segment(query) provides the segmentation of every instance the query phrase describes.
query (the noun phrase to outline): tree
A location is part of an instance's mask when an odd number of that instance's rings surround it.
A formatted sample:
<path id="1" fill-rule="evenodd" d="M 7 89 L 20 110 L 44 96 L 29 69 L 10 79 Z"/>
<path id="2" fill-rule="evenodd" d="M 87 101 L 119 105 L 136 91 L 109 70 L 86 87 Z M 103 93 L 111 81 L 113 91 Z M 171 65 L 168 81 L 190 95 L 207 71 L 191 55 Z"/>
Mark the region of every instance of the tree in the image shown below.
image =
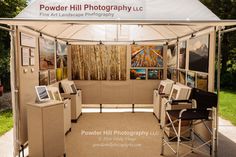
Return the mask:
<path id="1" fill-rule="evenodd" d="M 0 30 L 0 79 L 2 83 L 5 87 L 5 89 L 10 90 L 10 38 L 9 33 L 8 31 Z M 27 5 L 27 1 L 25 0 L 0 0 L 0 17 L 10 18 L 14 17 Z M 7 27 L 9 26 L 4 26 Z"/>
<path id="2" fill-rule="evenodd" d="M 236 56 L 236 32 L 230 32 L 232 33 L 227 33 L 223 35 L 222 42 L 222 59 L 221 63 L 222 63 L 221 83 L 222 87 L 236 87 L 235 76 L 236 78 L 236 60 L 235 62 Z M 236 19 L 236 1 L 234 0 L 201 0 L 201 2 L 205 5 L 214 13 L 221 19 Z"/>

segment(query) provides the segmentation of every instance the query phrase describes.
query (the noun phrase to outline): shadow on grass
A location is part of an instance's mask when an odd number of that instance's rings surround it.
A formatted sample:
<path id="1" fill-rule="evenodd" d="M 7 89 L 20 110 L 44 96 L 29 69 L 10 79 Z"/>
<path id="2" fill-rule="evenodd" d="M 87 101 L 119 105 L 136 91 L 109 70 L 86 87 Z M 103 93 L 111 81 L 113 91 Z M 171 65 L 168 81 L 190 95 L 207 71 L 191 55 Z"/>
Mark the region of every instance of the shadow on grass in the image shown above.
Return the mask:
<path id="1" fill-rule="evenodd" d="M 225 92 L 233 94 L 236 94 L 236 89 L 224 88 L 223 89 L 222 87 L 221 92 Z"/>
<path id="2" fill-rule="evenodd" d="M 218 138 L 219 142 L 218 151 L 218 157 L 236 157 L 236 143 L 231 140 L 220 133 L 219 132 L 219 136 Z"/>

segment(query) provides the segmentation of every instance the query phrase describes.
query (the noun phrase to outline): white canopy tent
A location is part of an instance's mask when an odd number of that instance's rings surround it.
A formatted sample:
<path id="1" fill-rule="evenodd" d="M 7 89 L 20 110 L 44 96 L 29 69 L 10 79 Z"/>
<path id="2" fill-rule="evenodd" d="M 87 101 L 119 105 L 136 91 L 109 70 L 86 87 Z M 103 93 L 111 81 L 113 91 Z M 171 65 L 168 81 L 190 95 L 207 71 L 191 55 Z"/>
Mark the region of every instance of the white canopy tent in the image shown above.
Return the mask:
<path id="1" fill-rule="evenodd" d="M 0 18 L 0 24 L 6 24 L 12 27 L 11 28 L 12 41 L 14 41 L 16 26 L 23 27 L 50 37 L 64 41 L 70 44 L 74 44 L 82 42 L 102 42 L 125 43 L 129 44 L 133 42 L 159 42 L 164 43 L 183 38 L 188 38 L 193 34 L 201 33 L 220 30 L 225 26 L 232 26 L 236 25 L 236 21 L 221 20 L 202 4 L 197 0 L 128 0 L 130 1 L 96 0 L 65 1 L 63 0 L 36 0 L 27 7 L 16 17 L 12 19 Z M 17 73 L 17 69 L 15 62 L 16 56 L 15 47 L 15 43 L 12 42 L 12 59 L 11 63 L 12 67 L 12 80 L 13 107 L 14 109 L 15 129 L 18 128 L 17 119 L 19 116 L 15 107 L 18 102 L 18 91 L 16 82 L 18 81 L 15 76 Z M 15 136 L 15 155 L 17 154 L 18 146 L 18 137 Z M 220 45 L 219 43 L 218 60 L 220 62 Z M 220 73 L 218 73 L 218 85 L 217 89 L 219 90 L 219 79 Z M 0 28 L 7 29 L 7 28 L 0 27 Z"/>

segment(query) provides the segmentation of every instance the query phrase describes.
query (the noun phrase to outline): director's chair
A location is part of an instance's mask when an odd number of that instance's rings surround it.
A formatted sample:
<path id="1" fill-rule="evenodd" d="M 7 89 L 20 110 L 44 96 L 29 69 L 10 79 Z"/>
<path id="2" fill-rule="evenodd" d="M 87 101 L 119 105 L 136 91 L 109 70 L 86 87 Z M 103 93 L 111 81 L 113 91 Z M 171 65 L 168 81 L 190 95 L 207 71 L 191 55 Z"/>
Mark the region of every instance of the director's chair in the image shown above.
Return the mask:
<path id="1" fill-rule="evenodd" d="M 199 151 L 199 149 L 206 145 L 210 145 L 210 155 L 214 155 L 215 134 L 212 128 L 211 130 L 206 123 L 207 120 L 213 122 L 215 117 L 212 112 L 214 107 L 217 107 L 217 101 L 218 99 L 216 93 L 207 92 L 196 88 L 192 88 L 191 95 L 189 100 L 170 100 L 168 103 L 172 105 L 177 105 L 180 103 L 192 103 L 194 107 L 190 109 L 174 110 L 166 110 L 166 116 L 168 117 L 169 123 L 165 124 L 162 131 L 162 141 L 161 156 L 164 152 L 164 146 L 167 145 L 176 155 L 176 157 L 180 157 L 180 145 L 185 146 L 191 150 L 181 156 L 185 156 L 195 151 Z M 206 128 L 209 132 L 212 138 L 206 141 L 201 139 L 203 143 L 198 146 L 194 146 L 195 136 L 200 137 L 194 130 L 194 126 L 199 124 L 203 123 Z M 168 127 L 172 127 L 175 136 L 171 137 L 168 137 L 165 131 Z M 172 145 L 174 141 L 176 144 L 176 148 Z M 184 122 L 187 127 L 183 128 L 183 122 Z M 186 132 L 189 132 L 189 136 L 186 136 Z"/>

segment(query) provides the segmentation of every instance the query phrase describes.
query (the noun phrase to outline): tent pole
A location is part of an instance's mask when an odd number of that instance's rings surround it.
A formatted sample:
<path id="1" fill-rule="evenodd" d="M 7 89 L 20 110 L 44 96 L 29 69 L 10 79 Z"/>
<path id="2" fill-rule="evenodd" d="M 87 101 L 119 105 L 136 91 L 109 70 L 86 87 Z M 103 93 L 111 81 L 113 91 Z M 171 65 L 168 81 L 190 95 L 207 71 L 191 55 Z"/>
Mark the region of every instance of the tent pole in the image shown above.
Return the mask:
<path id="1" fill-rule="evenodd" d="M 218 142 L 219 140 L 218 139 L 219 135 L 218 137 L 219 120 L 218 113 L 220 102 L 220 83 L 221 67 L 221 46 L 222 34 L 222 30 L 221 32 L 222 27 L 219 27 L 218 36 L 218 50 L 217 65 L 217 90 L 218 100 L 218 104 L 216 110 L 216 133 L 215 137 L 216 136 L 214 140 L 215 140 L 216 145 L 215 146 L 215 151 L 217 157 L 218 145 L 219 143 Z"/>
<path id="2" fill-rule="evenodd" d="M 19 116 L 18 99 L 18 94 L 17 85 L 16 80 L 17 82 L 16 73 L 16 46 L 15 42 L 16 36 L 16 28 L 15 26 L 11 26 L 11 30 L 13 31 L 10 31 L 11 42 L 10 59 L 10 65 L 11 83 L 11 93 L 12 99 L 13 117 L 13 123 L 14 121 L 13 130 L 13 142 L 14 140 L 13 144 L 14 148 L 13 151 L 13 155 L 14 157 L 18 155 L 19 146 L 17 140 L 18 142 L 18 137 L 19 129 L 18 124 Z"/>

